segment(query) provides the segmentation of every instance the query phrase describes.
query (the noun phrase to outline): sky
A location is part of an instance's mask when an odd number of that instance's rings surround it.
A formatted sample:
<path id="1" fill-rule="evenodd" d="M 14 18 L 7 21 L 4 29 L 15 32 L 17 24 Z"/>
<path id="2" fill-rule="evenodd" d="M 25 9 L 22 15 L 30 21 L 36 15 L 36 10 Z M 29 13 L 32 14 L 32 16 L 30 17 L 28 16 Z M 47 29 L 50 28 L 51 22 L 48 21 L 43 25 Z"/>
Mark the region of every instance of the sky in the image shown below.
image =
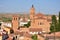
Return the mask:
<path id="1" fill-rule="evenodd" d="M 9 13 L 22 12 L 29 12 L 32 5 L 33 4 L 36 12 L 40 12 L 44 14 L 58 14 L 60 10 L 60 0 L 0 0 L 0 13 Z"/>

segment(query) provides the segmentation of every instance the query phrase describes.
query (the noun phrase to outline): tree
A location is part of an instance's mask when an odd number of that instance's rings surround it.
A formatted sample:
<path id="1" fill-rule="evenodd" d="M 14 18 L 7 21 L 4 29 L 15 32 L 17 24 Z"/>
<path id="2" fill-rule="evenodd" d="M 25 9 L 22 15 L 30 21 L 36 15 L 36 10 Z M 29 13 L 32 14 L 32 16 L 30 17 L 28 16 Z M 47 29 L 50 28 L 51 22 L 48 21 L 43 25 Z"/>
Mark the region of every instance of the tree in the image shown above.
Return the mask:
<path id="1" fill-rule="evenodd" d="M 26 24 L 23 25 L 28 28 L 30 25 L 30 21 Z"/>
<path id="2" fill-rule="evenodd" d="M 59 21 L 58 26 L 58 31 L 60 31 L 60 11 L 59 13 L 59 18 L 58 23 Z"/>
<path id="3" fill-rule="evenodd" d="M 2 17 L 2 21 L 5 22 L 11 22 L 12 20 L 12 18 L 8 17 L 10 18 Z"/>
<path id="4" fill-rule="evenodd" d="M 31 37 L 33 40 L 38 40 L 37 35 L 36 34 Z"/>
<path id="5" fill-rule="evenodd" d="M 52 18 L 52 23 L 50 29 L 51 32 L 54 32 L 54 40 L 55 40 L 55 32 L 58 31 L 57 20 L 55 15 L 53 15 Z"/>
<path id="6" fill-rule="evenodd" d="M 57 32 L 59 32 L 60 30 L 60 11 L 59 14 L 59 20 L 57 22 Z"/>
<path id="7" fill-rule="evenodd" d="M 59 13 L 59 25 L 60 23 L 60 11 Z"/>
<path id="8" fill-rule="evenodd" d="M 52 32 L 54 32 L 54 29 L 53 31 L 54 27 L 51 23 L 50 30 Z"/>
<path id="9" fill-rule="evenodd" d="M 51 32 L 56 32 L 57 30 L 57 20 L 55 15 L 52 16 L 52 21 L 50 29 Z"/>

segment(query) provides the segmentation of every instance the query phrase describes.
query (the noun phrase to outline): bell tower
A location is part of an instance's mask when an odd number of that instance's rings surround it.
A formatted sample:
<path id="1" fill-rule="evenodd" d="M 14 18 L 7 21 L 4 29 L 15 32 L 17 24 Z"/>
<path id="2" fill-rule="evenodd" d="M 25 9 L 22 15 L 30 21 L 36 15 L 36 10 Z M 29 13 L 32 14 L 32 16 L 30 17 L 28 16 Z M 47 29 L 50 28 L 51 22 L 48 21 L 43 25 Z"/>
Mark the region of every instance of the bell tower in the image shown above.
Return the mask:
<path id="1" fill-rule="evenodd" d="M 32 6 L 30 10 L 30 14 L 31 26 L 34 26 L 34 22 L 35 22 L 34 18 L 35 14 L 35 9 L 33 5 Z"/>
<path id="2" fill-rule="evenodd" d="M 19 19 L 18 15 L 13 15 L 12 20 L 12 28 L 15 32 L 18 28 L 19 24 Z"/>
<path id="3" fill-rule="evenodd" d="M 31 20 L 34 19 L 35 11 L 35 9 L 33 5 L 32 6 L 30 10 L 30 18 Z"/>

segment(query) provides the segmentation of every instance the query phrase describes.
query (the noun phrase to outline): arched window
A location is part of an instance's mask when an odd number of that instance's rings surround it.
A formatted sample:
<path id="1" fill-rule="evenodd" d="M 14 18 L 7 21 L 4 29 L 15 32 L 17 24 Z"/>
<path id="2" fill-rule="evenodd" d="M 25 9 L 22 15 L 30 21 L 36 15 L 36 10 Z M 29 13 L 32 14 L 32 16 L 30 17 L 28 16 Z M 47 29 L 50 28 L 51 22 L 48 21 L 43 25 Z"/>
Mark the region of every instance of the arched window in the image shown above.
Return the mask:
<path id="1" fill-rule="evenodd" d="M 43 25 L 45 23 L 40 22 L 40 25 Z"/>
<path id="2" fill-rule="evenodd" d="M 39 22 L 38 25 L 43 25 L 45 23 Z"/>
<path id="3" fill-rule="evenodd" d="M 15 21 L 15 18 L 14 19 Z"/>
<path id="4" fill-rule="evenodd" d="M 16 19 L 17 21 L 17 18 Z"/>

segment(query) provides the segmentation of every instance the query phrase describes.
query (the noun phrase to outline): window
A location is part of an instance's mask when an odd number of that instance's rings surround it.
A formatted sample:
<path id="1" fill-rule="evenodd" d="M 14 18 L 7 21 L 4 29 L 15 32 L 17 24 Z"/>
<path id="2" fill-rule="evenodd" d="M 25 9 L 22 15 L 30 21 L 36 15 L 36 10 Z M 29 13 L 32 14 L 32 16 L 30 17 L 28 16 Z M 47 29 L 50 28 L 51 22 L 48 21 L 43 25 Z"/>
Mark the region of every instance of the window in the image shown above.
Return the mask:
<path id="1" fill-rule="evenodd" d="M 39 24 L 42 25 L 42 23 Z"/>
<path id="2" fill-rule="evenodd" d="M 14 19 L 15 21 L 15 18 Z"/>
<path id="3" fill-rule="evenodd" d="M 39 25 L 43 25 L 43 23 L 41 22 L 39 23 L 37 24 Z"/>
<path id="4" fill-rule="evenodd" d="M 16 19 L 17 21 L 17 18 Z"/>
<path id="5" fill-rule="evenodd" d="M 16 20 L 18 19 L 14 17 L 14 20 Z"/>

